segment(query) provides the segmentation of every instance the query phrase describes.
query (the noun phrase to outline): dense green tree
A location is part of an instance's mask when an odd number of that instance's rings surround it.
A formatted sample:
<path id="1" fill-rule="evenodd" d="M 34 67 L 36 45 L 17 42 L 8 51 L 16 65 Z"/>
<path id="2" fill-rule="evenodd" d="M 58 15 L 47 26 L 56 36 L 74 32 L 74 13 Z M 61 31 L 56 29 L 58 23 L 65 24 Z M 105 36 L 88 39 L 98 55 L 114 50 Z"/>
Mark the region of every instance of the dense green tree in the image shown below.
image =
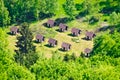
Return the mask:
<path id="1" fill-rule="evenodd" d="M 36 61 L 38 58 L 38 56 L 37 56 L 35 47 L 32 42 L 33 38 L 33 36 L 31 30 L 29 29 L 29 25 L 27 23 L 23 23 L 21 27 L 20 32 L 21 36 L 18 37 L 17 40 L 18 38 L 17 46 L 19 49 L 20 50 L 16 50 L 16 54 L 15 57 L 16 61 L 23 65 L 28 66 L 26 67 L 30 67 L 30 65 L 33 65 Z"/>
<path id="2" fill-rule="evenodd" d="M 0 27 L 0 80 L 35 80 L 35 76 L 34 75 L 29 72 L 31 71 L 29 71 L 25 68 L 21 66 L 20 66 L 14 62 L 13 56 L 12 55 L 13 53 L 9 50 L 8 50 L 7 46 L 8 48 L 8 42 L 6 38 L 7 36 L 5 30 L 6 29 L 1 29 Z"/>
<path id="3" fill-rule="evenodd" d="M 86 20 L 90 23 L 98 22 L 100 18 L 101 14 L 100 15 L 100 10 L 104 7 L 100 5 L 101 0 L 95 1 L 97 0 L 84 0 L 82 3 L 78 4 L 76 4 L 76 7 L 79 12 L 79 15 L 82 16 L 86 16 Z"/>
<path id="4" fill-rule="evenodd" d="M 9 14 L 11 18 L 11 22 L 16 22 L 17 15 L 20 13 L 16 11 L 18 11 L 17 4 L 18 0 L 11 0 L 7 1 L 9 0 L 4 0 L 5 6 L 8 8 Z"/>
<path id="5" fill-rule="evenodd" d="M 115 11 L 116 12 L 120 12 L 120 5 L 119 0 L 101 0 L 101 6 L 103 6 L 102 12 L 106 14 L 106 13 L 109 14 Z"/>
<path id="6" fill-rule="evenodd" d="M 56 11 L 58 6 L 57 5 L 57 0 L 50 0 L 52 1 L 46 0 L 38 0 L 39 8 L 39 15 L 40 19 L 42 19 L 50 17 L 54 15 L 55 15 L 55 11 Z"/>
<path id="7" fill-rule="evenodd" d="M 10 23 L 10 19 L 8 10 L 7 9 L 4 5 L 4 1 L 2 0 L 0 0 L 0 26 L 4 27 L 5 26 L 9 24 Z"/>
<path id="8" fill-rule="evenodd" d="M 112 12 L 114 13 L 110 14 L 110 18 L 109 22 L 111 26 L 118 26 L 120 23 L 120 13 Z"/>
<path id="9" fill-rule="evenodd" d="M 54 14 L 55 10 L 56 12 L 57 6 L 57 0 L 50 0 L 52 1 L 46 0 L 39 0 L 40 6 L 39 4 L 40 8 L 40 12 L 46 13 L 47 14 L 51 13 Z"/>
<path id="10" fill-rule="evenodd" d="M 17 2 L 18 5 L 17 6 L 19 14 L 17 17 L 18 20 L 19 18 L 19 20 L 24 22 L 28 21 L 32 21 L 37 19 L 38 18 L 35 4 L 35 0 L 18 0 L 18 4 Z M 23 12 L 20 12 L 21 11 Z"/>
<path id="11" fill-rule="evenodd" d="M 116 72 L 116 68 L 120 66 L 115 67 L 117 66 L 111 66 L 118 62 L 118 66 L 120 64 L 119 62 L 120 58 L 118 61 L 113 58 L 110 58 L 106 56 L 105 55 L 103 59 L 103 56 L 94 56 L 94 57 L 90 59 L 78 58 L 77 59 L 74 63 L 74 61 L 64 62 L 58 59 L 58 60 L 49 59 L 49 60 L 46 59 L 38 61 L 36 64 L 31 67 L 31 72 L 35 73 L 36 75 L 36 79 L 57 79 L 72 80 L 70 79 L 75 80 L 79 79 L 82 80 L 95 80 L 93 79 L 97 80 L 100 79 L 113 80 L 111 79 L 119 80 L 120 76 L 119 78 L 120 74 L 119 71 L 120 71 L 118 68 Z M 113 61 L 114 61 L 114 63 L 110 63 Z M 102 60 L 99 59 L 101 58 Z"/>
<path id="12" fill-rule="evenodd" d="M 74 0 L 66 0 L 66 1 L 63 5 L 64 10 L 66 14 L 70 16 L 71 19 L 74 19 L 76 12 L 76 10 Z"/>
<path id="13" fill-rule="evenodd" d="M 102 32 L 104 33 L 103 34 L 99 33 L 98 34 L 94 40 L 94 47 L 92 52 L 91 53 L 91 57 L 87 58 L 83 56 L 81 57 L 76 57 L 74 53 L 71 55 L 67 54 L 63 55 L 62 56 L 60 51 L 52 51 L 53 55 L 51 59 L 46 59 L 43 53 L 38 53 L 41 55 L 39 59 L 35 49 L 36 49 L 32 42 L 33 38 L 33 36 L 28 24 L 24 22 L 20 28 L 20 33 L 17 38 L 17 48 L 15 56 L 13 57 L 14 53 L 9 50 L 8 49 L 8 45 L 7 38 L 8 34 L 6 34 L 6 30 L 2 28 L 0 28 L 0 80 L 63 80 L 79 80 L 77 79 L 84 80 L 119 80 L 120 78 L 120 33 L 116 31 L 115 31 L 111 34 Z M 38 20 L 40 16 L 45 17 L 43 16 L 54 14 L 57 8 L 57 0 L 0 0 L 0 26 L 5 26 L 9 24 L 10 18 L 11 16 L 11 22 L 15 23 L 20 21 L 21 22 L 29 21 Z M 81 1 L 79 8 L 77 5 L 77 9 L 79 12 L 83 12 L 83 13 L 88 16 L 85 17 L 95 18 L 98 16 L 100 11 L 102 11 L 105 15 L 105 13 L 109 13 L 111 15 L 107 15 L 107 17 L 109 16 L 110 17 L 108 21 L 109 21 L 111 26 L 120 27 L 120 4 L 119 0 L 97 0 L 99 1 L 93 0 L 83 0 L 83 2 Z M 76 13 L 75 5 L 74 0 L 66 0 L 66 1 L 63 5 L 63 7 L 67 15 L 72 19 L 75 17 Z M 47 37 L 54 37 L 56 33 L 55 31 L 49 30 L 47 28 L 47 33 L 41 32 Z M 14 62 L 17 61 L 18 63 Z M 81 54 L 84 55 L 84 53 Z"/>
<path id="14" fill-rule="evenodd" d="M 82 11 L 84 11 L 86 15 L 87 14 L 94 15 L 99 12 L 101 8 L 100 5 L 100 0 L 96 1 L 97 0 L 84 0 L 82 4 Z"/>
<path id="15" fill-rule="evenodd" d="M 36 6 L 37 6 L 35 2 L 35 0 L 11 0 L 7 1 L 9 0 L 4 0 L 6 7 L 7 7 L 10 14 L 11 20 L 11 22 L 19 22 L 32 21 L 38 19 L 38 11 L 36 10 L 38 10 Z"/>
<path id="16" fill-rule="evenodd" d="M 118 32 L 114 32 L 114 34 L 106 34 L 102 35 L 95 39 L 94 43 L 95 43 L 93 51 L 94 54 L 105 55 L 107 55 L 113 57 L 120 57 L 120 49 L 119 51 L 120 43 L 119 45 L 120 41 L 119 43 L 120 37 L 119 38 L 120 34 Z"/>

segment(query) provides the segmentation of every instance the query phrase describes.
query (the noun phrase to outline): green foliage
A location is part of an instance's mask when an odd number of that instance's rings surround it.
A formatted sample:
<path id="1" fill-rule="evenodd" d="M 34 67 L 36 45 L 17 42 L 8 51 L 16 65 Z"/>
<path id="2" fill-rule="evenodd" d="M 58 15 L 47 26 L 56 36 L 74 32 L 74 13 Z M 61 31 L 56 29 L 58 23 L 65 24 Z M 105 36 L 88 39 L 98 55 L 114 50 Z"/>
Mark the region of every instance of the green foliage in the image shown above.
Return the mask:
<path id="1" fill-rule="evenodd" d="M 2 30 L 0 27 L 0 80 L 35 80 L 35 76 L 34 75 L 29 72 L 31 71 L 29 71 L 25 68 L 16 64 L 13 60 L 14 60 L 12 56 L 10 55 L 12 54 L 7 48 L 8 43 L 6 39 L 6 37 L 7 37 L 5 32 L 3 28 Z"/>
<path id="2" fill-rule="evenodd" d="M 36 79 L 50 79 L 54 80 L 59 79 L 57 80 L 61 79 L 70 80 L 68 79 L 76 80 L 80 79 L 81 80 L 89 80 L 87 79 L 91 80 L 96 79 L 94 80 L 105 79 L 108 80 L 106 79 L 113 80 L 111 79 L 119 80 L 120 76 L 119 71 L 120 70 L 116 71 L 117 66 L 116 68 L 113 64 L 115 64 L 110 62 L 112 61 L 116 62 L 115 63 L 119 61 L 118 59 L 118 61 L 114 59 L 111 59 L 109 62 L 109 57 L 106 56 L 105 59 L 107 61 L 101 60 L 100 61 L 99 56 L 94 56 L 94 57 L 90 59 L 78 58 L 77 59 L 74 63 L 74 61 L 64 62 L 58 59 L 59 60 L 48 59 L 50 60 L 41 60 L 36 63 L 36 64 L 31 67 L 31 72 L 35 73 L 36 75 Z M 114 66 L 111 66 L 112 65 Z"/>
<path id="3" fill-rule="evenodd" d="M 87 14 L 94 15 L 99 12 L 101 8 L 100 5 L 100 1 L 98 0 L 99 1 L 93 0 L 84 0 L 82 4 L 81 3 L 81 7 L 82 7 L 80 11 L 83 12 L 85 13 L 83 14 Z"/>
<path id="4" fill-rule="evenodd" d="M 0 50 L 1 50 L 7 47 L 8 43 L 6 39 L 7 36 L 3 28 L 2 30 L 0 27 Z"/>
<path id="5" fill-rule="evenodd" d="M 107 55 L 111 56 L 112 57 L 120 57 L 120 49 L 119 51 L 120 43 L 119 45 L 120 41 L 119 43 L 120 37 L 119 38 L 120 34 L 118 32 L 114 32 L 114 34 L 110 35 L 112 34 L 106 34 L 102 35 L 95 39 L 94 43 L 95 43 L 93 51 L 94 54 Z"/>
<path id="6" fill-rule="evenodd" d="M 120 5 L 119 0 L 101 0 L 101 6 L 103 6 L 102 12 L 109 14 L 115 11 L 116 12 L 120 12 Z"/>
<path id="7" fill-rule="evenodd" d="M 114 13 L 110 14 L 110 18 L 109 22 L 111 25 L 112 26 L 118 26 L 119 23 L 120 25 L 120 13 L 112 12 Z"/>
<path id="8" fill-rule="evenodd" d="M 53 55 L 51 59 L 46 59 L 41 53 L 41 56 L 38 61 L 38 55 L 37 55 L 35 47 L 32 42 L 33 38 L 33 36 L 28 24 L 24 23 L 20 29 L 20 35 L 16 38 L 18 39 L 17 44 L 18 50 L 16 50 L 15 58 L 10 55 L 14 54 L 10 52 L 7 48 L 8 43 L 6 39 L 6 33 L 3 28 L 2 30 L 0 27 L 0 80 L 79 80 L 119 80 L 120 78 L 120 34 L 119 32 L 115 32 L 112 34 L 108 34 L 101 35 L 95 38 L 94 43 L 93 54 L 94 55 L 89 58 L 87 58 L 83 57 L 84 53 L 82 53 L 82 57 L 78 57 L 73 53 L 72 55 L 66 54 L 65 54 L 63 58 L 59 52 L 60 51 L 53 51 Z M 120 21 L 120 4 L 119 0 L 83 0 L 83 2 L 78 5 L 75 6 L 74 0 L 67 0 L 64 4 L 61 2 L 65 0 L 56 1 L 58 0 L 0 0 L 0 26 L 4 26 L 8 25 L 11 20 L 11 23 L 22 22 L 28 21 L 27 22 L 40 19 L 40 16 L 45 17 L 43 16 L 54 14 L 55 14 L 57 10 L 59 12 L 57 9 L 57 3 L 60 2 L 64 5 L 63 6 L 65 13 L 72 19 L 74 19 L 76 15 L 76 8 L 78 12 L 88 15 L 82 18 L 88 17 L 87 21 L 95 20 L 99 20 L 100 16 L 99 14 L 103 15 L 107 13 L 110 14 L 110 20 L 108 20 L 112 26 L 120 27 L 119 25 Z M 40 33 L 44 35 L 47 38 L 54 37 L 58 33 L 53 29 L 47 29 L 43 30 L 41 29 Z M 73 41 L 76 42 L 80 39 L 74 37 Z M 15 61 L 16 61 L 22 65 L 15 63 Z M 26 68 L 26 67 L 30 69 L 30 71 Z"/>
<path id="9" fill-rule="evenodd" d="M 0 0 L 0 26 L 3 27 L 9 24 L 10 23 L 10 19 L 8 10 L 7 9 L 4 5 L 4 4 L 3 0 Z"/>
<path id="10" fill-rule="evenodd" d="M 52 1 L 46 0 L 39 0 L 40 6 L 39 4 L 40 8 L 40 12 L 46 13 L 47 14 L 51 13 L 54 14 L 54 13 L 57 9 L 57 0 L 50 0 Z"/>
<path id="11" fill-rule="evenodd" d="M 67 15 L 69 15 L 71 19 L 74 19 L 75 15 L 75 11 L 76 11 L 74 0 L 66 0 L 66 1 L 63 5 L 64 10 Z"/>
<path id="12" fill-rule="evenodd" d="M 35 0 L 11 0 L 7 1 L 9 0 L 4 0 L 6 7 L 7 7 L 11 17 L 11 22 L 19 22 L 32 21 L 38 19 L 37 11 L 37 7 L 35 5 Z"/>
<path id="13" fill-rule="evenodd" d="M 26 67 L 30 67 L 30 65 L 33 65 L 36 61 L 38 58 L 38 56 L 37 56 L 35 47 L 32 42 L 33 38 L 32 32 L 30 31 L 29 26 L 27 23 L 23 23 L 21 27 L 20 32 L 21 36 L 19 37 L 18 38 L 17 46 L 19 49 L 20 50 L 16 50 L 16 53 L 15 58 L 16 62 L 20 63 L 21 65 L 25 65 Z"/>

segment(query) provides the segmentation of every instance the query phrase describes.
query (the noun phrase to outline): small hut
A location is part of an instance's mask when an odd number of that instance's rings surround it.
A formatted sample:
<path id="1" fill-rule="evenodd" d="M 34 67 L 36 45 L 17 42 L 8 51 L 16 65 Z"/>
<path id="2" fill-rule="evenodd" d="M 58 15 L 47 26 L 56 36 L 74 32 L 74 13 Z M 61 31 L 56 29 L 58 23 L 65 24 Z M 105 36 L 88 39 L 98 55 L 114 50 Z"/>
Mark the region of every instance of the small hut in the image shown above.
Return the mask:
<path id="1" fill-rule="evenodd" d="M 81 30 L 76 28 L 72 28 L 71 32 L 73 36 L 77 36 L 80 35 Z"/>
<path id="2" fill-rule="evenodd" d="M 10 30 L 11 34 L 14 35 L 18 33 L 18 29 L 15 25 L 14 27 L 11 27 Z"/>
<path id="3" fill-rule="evenodd" d="M 36 42 L 43 42 L 45 39 L 45 37 L 40 34 L 37 34 L 36 37 Z"/>
<path id="4" fill-rule="evenodd" d="M 96 36 L 94 32 L 90 31 L 89 33 L 87 30 L 86 35 L 86 40 L 91 40 Z"/>
<path id="5" fill-rule="evenodd" d="M 71 48 L 71 44 L 63 42 L 61 48 L 62 46 L 62 50 L 67 51 L 69 51 Z"/>
<path id="6" fill-rule="evenodd" d="M 87 48 L 84 50 L 84 53 L 87 58 L 88 57 L 90 56 L 91 49 Z"/>
<path id="7" fill-rule="evenodd" d="M 62 32 L 67 31 L 68 30 L 68 26 L 64 25 L 66 24 L 60 23 L 59 26 L 59 31 Z"/>
<path id="8" fill-rule="evenodd" d="M 53 27 L 55 25 L 55 21 L 53 20 L 48 20 L 47 23 L 47 27 Z"/>
<path id="9" fill-rule="evenodd" d="M 52 47 L 56 46 L 58 42 L 57 41 L 57 40 L 50 38 L 48 41 L 49 46 L 53 46 Z"/>

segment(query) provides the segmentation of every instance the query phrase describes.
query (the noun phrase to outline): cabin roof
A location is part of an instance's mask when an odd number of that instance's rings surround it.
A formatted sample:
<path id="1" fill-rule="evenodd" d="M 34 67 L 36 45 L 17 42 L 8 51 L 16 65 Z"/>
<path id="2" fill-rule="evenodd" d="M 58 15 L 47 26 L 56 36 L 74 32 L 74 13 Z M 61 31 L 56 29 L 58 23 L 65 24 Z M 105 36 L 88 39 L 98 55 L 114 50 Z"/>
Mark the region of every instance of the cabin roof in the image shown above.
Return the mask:
<path id="1" fill-rule="evenodd" d="M 37 34 L 36 37 L 36 39 L 41 39 L 45 37 L 40 34 Z"/>
<path id="2" fill-rule="evenodd" d="M 80 29 L 76 28 L 72 28 L 71 32 L 77 32 L 82 31 Z"/>
<path id="3" fill-rule="evenodd" d="M 55 44 L 57 40 L 53 39 L 54 38 L 49 38 L 48 42 L 51 43 Z"/>
<path id="4" fill-rule="evenodd" d="M 66 29 L 67 26 L 65 24 L 61 23 L 59 25 L 60 28 L 65 29 Z"/>
<path id="5" fill-rule="evenodd" d="M 52 20 L 48 20 L 48 22 L 47 23 L 51 25 L 54 25 L 54 22 L 56 21 Z"/>
<path id="6" fill-rule="evenodd" d="M 87 36 L 92 38 L 94 35 L 94 33 L 92 31 L 88 32 L 87 30 L 86 35 Z"/>
<path id="7" fill-rule="evenodd" d="M 84 50 L 84 53 L 90 53 L 91 51 L 91 49 L 87 48 Z"/>
<path id="8" fill-rule="evenodd" d="M 11 27 L 10 30 L 11 31 L 17 32 L 18 30 L 19 29 L 15 26 L 13 27 Z"/>
<path id="9" fill-rule="evenodd" d="M 64 42 L 62 43 L 62 47 L 67 47 L 67 49 L 70 45 L 71 47 L 71 44 Z"/>

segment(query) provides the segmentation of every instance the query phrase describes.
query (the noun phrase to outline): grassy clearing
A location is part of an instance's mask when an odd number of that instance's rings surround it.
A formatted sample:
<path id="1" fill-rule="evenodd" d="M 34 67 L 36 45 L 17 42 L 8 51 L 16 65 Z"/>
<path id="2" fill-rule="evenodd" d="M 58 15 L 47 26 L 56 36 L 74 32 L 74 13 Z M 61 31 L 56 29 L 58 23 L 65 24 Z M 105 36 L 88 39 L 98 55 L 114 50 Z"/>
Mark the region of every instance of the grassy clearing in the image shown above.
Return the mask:
<path id="1" fill-rule="evenodd" d="M 67 53 L 71 52 L 69 53 L 75 53 L 80 54 L 83 50 L 84 52 L 84 49 L 88 47 L 91 48 L 93 47 L 93 43 L 92 41 L 88 41 L 81 39 L 85 37 L 85 30 L 88 30 L 88 26 L 87 25 L 89 24 L 85 23 L 80 22 L 80 24 L 78 20 L 74 20 L 74 21 L 68 23 L 67 25 L 69 26 L 69 30 L 63 33 L 56 31 L 56 30 L 60 28 L 57 26 L 53 28 L 47 28 L 42 25 L 42 24 L 46 22 L 48 20 L 43 20 L 45 21 L 40 21 L 39 23 L 33 24 L 31 25 L 31 29 L 35 28 L 39 28 L 37 32 L 39 31 L 39 33 L 47 31 L 48 32 L 47 30 L 51 30 L 55 32 L 57 34 L 52 33 L 52 32 L 46 36 L 49 36 L 44 43 L 40 44 L 36 44 L 37 48 L 37 51 L 42 51 L 44 53 L 54 53 L 52 52 L 57 51 L 61 53 Z M 47 42 L 49 37 L 50 37 L 51 34 L 54 34 L 55 37 L 51 37 L 54 38 L 57 40 L 58 40 L 58 46 L 54 48 L 51 48 L 44 46 L 49 43 Z M 73 37 L 69 35 L 71 33 L 71 29 L 72 27 L 76 27 L 82 29 L 83 32 L 82 33 L 79 37 Z M 58 50 L 59 48 L 60 50 L 61 46 L 62 42 L 67 42 L 71 44 L 72 44 L 72 48 L 69 52 L 63 52 Z M 75 38 L 79 38 L 80 42 L 78 43 L 73 42 L 72 39 L 77 39 Z"/>
<path id="2" fill-rule="evenodd" d="M 67 24 L 70 26 L 70 27 L 68 31 L 61 33 L 55 30 L 59 29 L 58 26 L 57 26 L 53 28 L 48 28 L 43 26 L 42 24 L 46 22 L 47 20 L 46 18 L 45 20 L 34 23 L 30 25 L 30 27 L 32 30 L 34 34 L 34 36 L 38 33 L 42 33 L 44 35 L 45 32 L 47 32 L 46 36 L 45 34 L 46 39 L 45 42 L 41 43 L 38 44 L 34 43 L 36 47 L 37 51 L 37 52 L 41 54 L 41 53 L 46 54 L 44 55 L 48 58 L 51 57 L 53 53 L 57 51 L 57 53 L 61 53 L 59 54 L 63 55 L 67 53 L 70 54 L 74 53 L 78 56 L 81 55 L 79 54 L 85 50 L 83 49 L 90 47 L 88 48 L 92 48 L 93 46 L 93 41 L 88 41 L 81 39 L 85 37 L 84 29 L 87 29 L 87 24 L 83 23 L 80 24 L 77 20 L 75 20 Z M 73 27 L 77 27 L 83 30 L 82 34 L 78 37 L 73 37 L 69 35 L 71 32 L 71 28 Z M 8 39 L 9 43 L 10 43 L 8 47 L 9 47 L 13 52 L 15 48 L 16 50 L 15 43 L 17 40 L 16 41 L 16 36 L 14 36 L 8 35 Z M 64 52 L 59 50 L 61 47 L 62 42 L 66 42 L 71 44 L 72 46 L 71 50 L 67 52 Z M 56 47 L 52 48 L 45 46 L 49 43 L 48 42 L 49 37 L 56 38 L 54 39 L 58 40 L 58 45 Z M 78 43 L 75 42 L 71 39 L 79 39 L 80 42 Z M 51 32 L 48 31 L 52 30 L 51 31 Z M 82 25 L 84 26 L 81 26 Z"/>
<path id="3" fill-rule="evenodd" d="M 49 58 L 51 57 L 53 53 L 58 52 L 56 53 L 60 53 L 60 55 L 63 55 L 67 53 L 70 54 L 75 53 L 78 57 L 82 51 L 83 52 L 85 48 L 93 48 L 93 41 L 88 41 L 81 39 L 85 37 L 85 30 L 94 30 L 99 23 L 94 25 L 89 25 L 88 22 L 83 22 L 82 20 L 83 18 L 79 19 L 77 19 L 70 22 L 66 23 L 69 27 L 69 30 L 66 32 L 62 33 L 55 31 L 60 28 L 57 27 L 59 26 L 57 26 L 53 28 L 47 28 L 43 26 L 43 23 L 47 22 L 48 19 L 41 20 L 37 22 L 32 23 L 30 26 L 30 27 L 32 31 L 34 36 L 39 33 L 44 35 L 46 38 L 45 42 L 37 44 L 35 42 L 34 45 L 36 45 L 37 52 L 40 54 L 45 54 L 46 57 Z M 66 1 L 64 0 L 59 0 L 58 3 L 59 3 L 58 5 L 59 7 L 57 11 L 55 12 L 56 16 L 49 19 L 53 19 L 54 20 L 58 18 L 62 18 L 67 16 L 64 11 L 62 7 L 62 4 Z M 18 35 L 14 36 L 8 35 L 9 46 L 8 47 L 10 50 L 14 52 L 15 48 L 16 50 L 15 44 L 16 46 L 16 40 L 17 42 L 16 37 Z M 69 35 L 71 32 L 71 28 L 74 27 L 81 29 L 83 31 L 81 35 L 78 37 L 73 37 Z M 67 52 L 64 52 L 59 50 L 61 47 L 62 42 L 66 42 L 71 44 L 72 46 L 71 50 Z M 50 37 L 55 38 L 57 41 L 58 39 L 58 45 L 56 47 L 52 48 L 45 46 L 48 44 L 48 40 Z M 75 0 L 75 3 L 80 3 L 84 0 Z M 75 43 L 77 42 L 73 41 L 78 39 L 79 41 L 79 43 Z M 7 29 L 7 32 L 9 32 L 9 29 Z M 35 38 L 34 39 L 35 41 Z"/>

